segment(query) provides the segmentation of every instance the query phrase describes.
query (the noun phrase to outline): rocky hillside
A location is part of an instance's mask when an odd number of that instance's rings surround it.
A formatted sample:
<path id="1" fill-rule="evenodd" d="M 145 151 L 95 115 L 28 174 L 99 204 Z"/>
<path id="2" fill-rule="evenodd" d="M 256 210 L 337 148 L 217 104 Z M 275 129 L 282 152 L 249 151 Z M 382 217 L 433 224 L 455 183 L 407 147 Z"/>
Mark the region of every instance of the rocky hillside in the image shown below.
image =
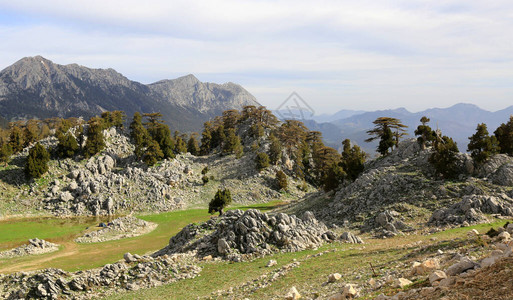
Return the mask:
<path id="1" fill-rule="evenodd" d="M 132 116 L 134 112 L 160 112 L 167 117 L 165 121 L 174 129 L 183 131 L 198 130 L 204 122 L 228 109 L 239 109 L 247 105 L 258 105 L 255 98 L 241 86 L 231 83 L 222 84 L 202 83 L 191 74 L 174 80 L 165 80 L 147 85 L 130 80 L 112 69 L 92 69 L 75 64 L 60 65 L 40 56 L 23 58 L 0 72 L 0 116 L 8 120 L 36 118 L 40 119 L 54 117 L 82 117 L 86 119 L 105 111 L 121 110 Z"/>
<path id="2" fill-rule="evenodd" d="M 322 220 L 328 224 L 335 224 L 373 232 L 378 236 L 391 236 L 401 233 L 425 229 L 426 223 L 436 230 L 440 227 L 447 226 L 476 224 L 488 221 L 491 216 L 513 216 L 513 158 L 505 155 L 496 155 L 481 167 L 475 169 L 471 157 L 467 154 L 459 153 L 457 166 L 459 177 L 455 180 L 444 180 L 437 175 L 428 160 L 432 149 L 421 150 L 415 139 L 403 141 L 389 156 L 378 158 L 367 163 L 364 172 L 353 182 L 343 184 L 335 193 L 308 199 L 290 207 L 286 210 L 298 213 L 310 209 Z"/>
<path id="3" fill-rule="evenodd" d="M 246 147 L 244 156 L 236 160 L 234 155 L 222 155 L 218 153 L 202 156 L 194 156 L 189 153 L 177 155 L 176 159 L 166 159 L 151 167 L 136 159 L 133 151 L 134 147 L 126 133 L 113 127 L 103 131 L 106 142 L 106 149 L 101 153 L 88 159 L 67 159 L 51 160 L 49 164 L 50 170 L 43 178 L 32 181 L 26 180 L 23 171 L 29 147 L 14 156 L 7 167 L 0 167 L 0 205 L 3 215 L 34 213 L 52 214 L 61 216 L 80 215 L 108 215 L 135 212 L 161 212 L 190 207 L 199 207 L 204 208 L 219 188 L 229 188 L 232 192 L 234 202 L 238 204 L 260 203 L 275 200 L 287 200 L 304 197 L 307 191 L 314 192 L 318 190 L 308 184 L 305 191 L 300 180 L 289 177 L 290 187 L 287 193 L 280 192 L 276 182 L 275 173 L 281 166 L 273 166 L 261 172 L 257 171 L 255 165 L 255 153 Z M 57 139 L 52 136 L 39 142 L 52 153 L 57 145 Z M 204 184 L 202 171 L 207 165 L 209 170 L 205 175 L 210 179 Z"/>

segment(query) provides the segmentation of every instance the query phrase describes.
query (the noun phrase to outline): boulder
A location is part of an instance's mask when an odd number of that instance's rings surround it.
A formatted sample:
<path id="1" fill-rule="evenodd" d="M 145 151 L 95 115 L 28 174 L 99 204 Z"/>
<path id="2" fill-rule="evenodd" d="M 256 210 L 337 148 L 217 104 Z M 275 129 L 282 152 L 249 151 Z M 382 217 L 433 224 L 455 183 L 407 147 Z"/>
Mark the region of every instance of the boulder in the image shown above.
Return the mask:
<path id="1" fill-rule="evenodd" d="M 446 275 L 451 276 L 457 275 L 475 267 L 479 265 L 478 264 L 467 257 L 462 257 L 459 262 L 452 265 L 445 271 Z"/>
<path id="2" fill-rule="evenodd" d="M 276 265 L 277 263 L 277 261 L 272 259 L 271 260 L 270 259 L 266 265 L 266 267 L 271 267 Z"/>
<path id="3" fill-rule="evenodd" d="M 73 195 L 68 191 L 65 191 L 61 193 L 59 197 L 61 201 L 66 202 L 70 201 L 74 199 Z"/>
<path id="4" fill-rule="evenodd" d="M 433 284 L 435 282 L 440 281 L 447 278 L 447 276 L 444 271 L 438 270 L 430 274 L 429 279 L 430 283 Z"/>
<path id="5" fill-rule="evenodd" d="M 359 237 L 349 232 L 344 232 L 340 237 L 340 239 L 348 243 L 363 243 L 362 239 Z"/>
<path id="6" fill-rule="evenodd" d="M 297 300 L 301 298 L 301 296 L 299 292 L 297 291 L 296 287 L 293 286 L 285 296 L 285 299 L 288 300 Z"/>
<path id="7" fill-rule="evenodd" d="M 328 282 L 332 283 L 337 281 L 341 279 L 342 277 L 342 275 L 338 273 L 333 273 L 328 276 Z"/>
<path id="8" fill-rule="evenodd" d="M 395 280 L 393 284 L 394 287 L 402 288 L 410 284 L 412 284 L 412 281 L 409 280 L 404 278 L 399 278 Z"/>
<path id="9" fill-rule="evenodd" d="M 343 289 L 342 291 L 342 295 L 343 297 L 351 299 L 357 297 L 359 293 L 358 292 L 354 284 L 346 284 Z"/>
<path id="10" fill-rule="evenodd" d="M 219 239 L 217 245 L 218 253 L 222 255 L 225 255 L 229 253 L 230 251 L 230 247 L 228 243 L 227 244 L 226 239 L 222 238 L 223 239 Z"/>
<path id="11" fill-rule="evenodd" d="M 123 257 L 124 257 L 124 258 L 127 263 L 131 263 L 137 261 L 137 260 L 131 253 L 127 252 L 128 253 L 125 253 Z"/>
<path id="12" fill-rule="evenodd" d="M 502 231 L 504 232 L 499 233 L 497 237 L 501 240 L 504 241 L 509 241 L 511 237 L 510 233 L 506 231 Z"/>
<path id="13" fill-rule="evenodd" d="M 421 275 L 430 272 L 439 268 L 439 263 L 437 260 L 433 259 L 429 259 L 421 263 L 418 262 L 414 262 L 411 273 L 413 275 Z"/>

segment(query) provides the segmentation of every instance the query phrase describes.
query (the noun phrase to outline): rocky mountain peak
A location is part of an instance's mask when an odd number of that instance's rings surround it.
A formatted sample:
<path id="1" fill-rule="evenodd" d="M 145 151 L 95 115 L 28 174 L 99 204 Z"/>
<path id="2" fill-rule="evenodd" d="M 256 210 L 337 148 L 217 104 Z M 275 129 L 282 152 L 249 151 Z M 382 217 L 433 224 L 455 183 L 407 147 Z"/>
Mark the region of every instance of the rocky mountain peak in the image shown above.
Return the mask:
<path id="1" fill-rule="evenodd" d="M 32 57 L 25 57 L 0 72 L 0 116 L 8 120 L 21 119 L 59 117 L 81 117 L 88 118 L 107 110 L 123 110 L 130 116 L 137 111 L 144 113 L 160 111 L 167 116 L 166 122 L 174 129 L 182 131 L 198 130 L 204 122 L 228 109 L 240 109 L 247 105 L 258 105 L 255 98 L 241 86 L 232 83 L 226 84 L 204 83 L 191 74 L 171 80 L 163 80 L 147 85 L 130 80 L 113 69 L 94 69 L 75 64 L 59 65 L 39 55 Z"/>

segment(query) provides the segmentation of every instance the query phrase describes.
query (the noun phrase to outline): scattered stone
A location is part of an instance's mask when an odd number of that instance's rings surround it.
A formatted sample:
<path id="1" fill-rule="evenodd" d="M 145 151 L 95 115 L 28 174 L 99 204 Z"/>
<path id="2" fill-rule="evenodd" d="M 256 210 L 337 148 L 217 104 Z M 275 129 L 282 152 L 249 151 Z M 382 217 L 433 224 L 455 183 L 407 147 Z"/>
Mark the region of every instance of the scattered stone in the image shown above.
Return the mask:
<path id="1" fill-rule="evenodd" d="M 395 280 L 393 286 L 396 287 L 402 288 L 410 284 L 412 284 L 412 281 L 409 280 L 404 278 L 399 278 Z"/>
<path id="2" fill-rule="evenodd" d="M 439 268 L 439 263 L 437 260 L 433 259 L 429 259 L 421 263 L 417 262 L 414 262 L 413 265 L 411 273 L 413 275 L 421 275 Z"/>
<path id="3" fill-rule="evenodd" d="M 349 232 L 344 232 L 340 237 L 340 239 L 348 243 L 352 243 L 356 244 L 357 243 L 362 244 L 363 242 L 361 238 Z"/>
<path id="4" fill-rule="evenodd" d="M 507 231 L 505 231 L 501 232 L 498 236 L 498 238 L 504 241 L 506 241 L 510 240 L 511 236 Z"/>
<path id="5" fill-rule="evenodd" d="M 473 229 L 468 232 L 468 236 L 478 236 L 479 234 L 479 232 L 475 229 Z"/>
<path id="6" fill-rule="evenodd" d="M 124 258 L 127 263 L 131 263 L 137 261 L 137 260 L 131 253 L 127 252 L 128 253 L 125 253 L 123 257 L 124 257 Z"/>
<path id="7" fill-rule="evenodd" d="M 430 283 L 433 284 L 435 282 L 440 281 L 447 278 L 447 276 L 444 271 L 438 270 L 430 274 L 429 279 Z"/>
<path id="8" fill-rule="evenodd" d="M 346 284 L 343 289 L 342 291 L 342 295 L 345 299 L 349 298 L 350 299 L 357 297 L 359 293 L 358 292 L 354 284 Z"/>
<path id="9" fill-rule="evenodd" d="M 123 261 L 103 266 L 105 267 L 71 273 L 56 269 L 48 269 L 32 272 L 21 272 L 5 275 L 0 275 L 0 299 L 81 299 L 102 298 L 106 296 L 129 290 L 137 290 L 141 288 L 147 288 L 184 279 L 197 277 L 201 269 L 193 263 L 195 259 L 190 255 L 182 255 L 176 260 L 169 257 L 161 257 L 154 259 L 150 257 L 144 257 L 136 266 L 132 267 Z"/>
<path id="10" fill-rule="evenodd" d="M 472 269 L 478 265 L 477 263 L 471 260 L 467 257 L 462 257 L 459 262 L 452 265 L 445 272 L 447 276 L 452 276 L 460 274 L 470 269 Z"/>
<path id="11" fill-rule="evenodd" d="M 272 259 L 266 264 L 266 267 L 271 267 L 277 265 L 277 261 Z"/>
<path id="12" fill-rule="evenodd" d="M 285 298 L 287 300 L 296 300 L 301 298 L 301 296 L 299 292 L 297 291 L 296 287 L 293 286 L 286 295 Z"/>
<path id="13" fill-rule="evenodd" d="M 338 273 L 333 273 L 328 276 L 328 282 L 333 283 L 341 279 L 342 277 L 342 275 Z"/>

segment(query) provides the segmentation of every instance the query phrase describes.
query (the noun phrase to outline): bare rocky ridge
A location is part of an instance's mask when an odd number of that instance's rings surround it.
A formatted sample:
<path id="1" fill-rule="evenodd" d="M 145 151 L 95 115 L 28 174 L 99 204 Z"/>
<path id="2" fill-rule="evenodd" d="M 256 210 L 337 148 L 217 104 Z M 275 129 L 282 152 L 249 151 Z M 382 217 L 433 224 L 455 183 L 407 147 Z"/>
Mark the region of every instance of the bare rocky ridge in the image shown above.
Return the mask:
<path id="1" fill-rule="evenodd" d="M 128 79 L 113 69 L 92 69 L 75 64 L 60 65 L 40 56 L 24 58 L 0 72 L 0 110 L 3 117 L 9 120 L 19 119 L 59 117 L 83 117 L 87 119 L 104 111 L 122 110 L 130 116 L 135 112 L 162 112 L 167 123 L 173 128 L 181 131 L 198 130 L 204 122 L 228 109 L 239 109 L 247 105 L 258 105 L 256 99 L 241 86 L 231 83 L 222 84 L 202 83 L 191 74 L 174 80 L 164 80 L 153 84 L 145 85 Z"/>

